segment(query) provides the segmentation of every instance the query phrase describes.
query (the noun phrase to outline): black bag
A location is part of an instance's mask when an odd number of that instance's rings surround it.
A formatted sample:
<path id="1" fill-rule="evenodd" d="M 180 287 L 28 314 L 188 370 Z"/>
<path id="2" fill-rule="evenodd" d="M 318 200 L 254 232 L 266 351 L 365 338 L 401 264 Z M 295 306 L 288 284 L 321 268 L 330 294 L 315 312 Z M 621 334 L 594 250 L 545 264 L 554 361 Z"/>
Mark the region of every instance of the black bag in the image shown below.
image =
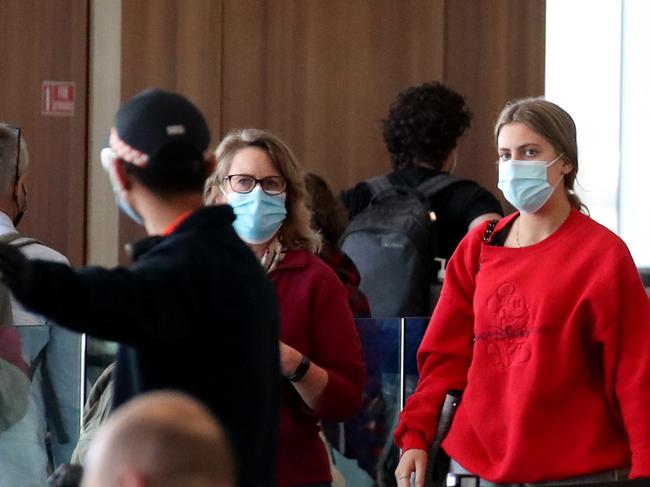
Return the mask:
<path id="1" fill-rule="evenodd" d="M 446 173 L 440 173 L 417 187 L 393 186 L 385 175 L 373 178 L 366 182 L 373 196 L 370 204 L 351 220 L 341 240 L 341 249 L 353 260 L 361 275 L 360 289 L 368 297 L 373 317 L 392 317 L 429 316 L 433 306 L 430 296 L 430 288 L 433 280 L 434 259 L 437 254 L 437 232 L 435 216 L 430 207 L 431 199 L 436 193 L 461 180 Z"/>

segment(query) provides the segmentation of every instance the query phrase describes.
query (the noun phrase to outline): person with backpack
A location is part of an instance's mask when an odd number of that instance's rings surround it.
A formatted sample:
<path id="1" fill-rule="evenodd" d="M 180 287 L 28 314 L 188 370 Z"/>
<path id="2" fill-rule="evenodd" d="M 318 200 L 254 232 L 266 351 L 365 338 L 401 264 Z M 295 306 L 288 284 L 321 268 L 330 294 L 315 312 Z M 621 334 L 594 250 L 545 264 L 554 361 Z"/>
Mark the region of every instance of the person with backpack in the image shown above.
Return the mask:
<path id="1" fill-rule="evenodd" d="M 80 335 L 55 325 L 49 318 L 29 312 L 15 300 L 5 285 L 0 282 L 0 487 L 43 487 L 46 483 L 49 469 L 68 461 L 76 443 L 79 432 L 80 402 L 78 380 L 80 373 Z M 69 263 L 63 255 L 31 238 L 19 234 L 16 228 L 27 207 L 27 195 L 26 184 L 29 161 L 28 149 L 21 128 L 0 122 L 0 242 L 9 245 L 24 258 L 57 262 L 66 267 Z M 47 447 L 48 440 L 51 447 L 51 459 Z"/>
<path id="2" fill-rule="evenodd" d="M 407 88 L 399 93 L 383 123 L 383 138 L 393 166 L 391 173 L 358 183 L 355 187 L 342 191 L 341 198 L 349 213 L 350 223 L 342 239 L 342 249 L 353 259 L 361 274 L 361 289 L 369 297 L 373 317 L 404 316 L 429 316 L 432 309 L 430 283 L 435 282 L 434 258 L 448 259 L 467 231 L 484 221 L 503 216 L 502 207 L 494 195 L 471 180 L 462 180 L 450 175 L 456 162 L 456 149 L 459 139 L 470 126 L 471 114 L 460 94 L 438 81 Z"/>
<path id="3" fill-rule="evenodd" d="M 177 389 L 202 401 L 222 422 L 233 443 L 242 487 L 274 487 L 279 403 L 278 307 L 273 287 L 253 254 L 231 227 L 235 216 L 228 205 L 203 208 L 203 184 L 216 163 L 209 151 L 210 135 L 205 119 L 197 107 L 181 94 L 151 88 L 126 101 L 116 114 L 107 147 L 101 151 L 102 164 L 110 176 L 117 203 L 126 215 L 145 227 L 148 237 L 129 246 L 134 265 L 109 269 L 94 266 L 73 270 L 61 264 L 27 259 L 11 245 L 0 245 L 0 271 L 3 279 L 24 306 L 72 329 L 120 343 L 115 374 L 113 409 L 144 392 L 163 389 Z"/>
<path id="4" fill-rule="evenodd" d="M 517 211 L 499 221 L 487 222 L 467 234 L 449 263 L 443 291 L 418 352 L 419 382 L 400 417 L 394 440 L 404 452 L 395 473 L 399 487 L 417 486 L 424 487 L 429 448 L 438 428 L 441 407 L 449 390 L 464 391 L 441 447 L 451 458 L 451 473 L 474 477 L 484 487 L 523 485 L 614 485 L 627 479 L 646 479 L 629 485 L 648 485 L 650 470 L 650 303 L 628 247 L 617 235 L 590 218 L 574 189 L 579 164 L 576 126 L 571 116 L 561 107 L 542 98 L 528 98 L 507 103 L 496 121 L 494 133 L 498 152 L 499 188 Z"/>

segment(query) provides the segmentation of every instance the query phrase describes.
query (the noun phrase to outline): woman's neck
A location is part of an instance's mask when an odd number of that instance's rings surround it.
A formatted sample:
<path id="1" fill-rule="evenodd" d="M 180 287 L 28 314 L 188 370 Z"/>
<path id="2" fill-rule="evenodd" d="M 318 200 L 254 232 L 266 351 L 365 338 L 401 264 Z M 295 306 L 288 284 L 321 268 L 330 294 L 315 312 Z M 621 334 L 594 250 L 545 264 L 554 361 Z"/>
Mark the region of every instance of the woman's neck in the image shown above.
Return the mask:
<path id="1" fill-rule="evenodd" d="M 566 195 L 562 193 L 562 197 L 553 198 L 547 202 L 542 209 L 534 213 L 521 213 L 515 224 L 515 239 L 517 246 L 524 247 L 536 244 L 547 238 L 557 230 L 567 218 L 570 213 L 572 208 Z"/>
<path id="2" fill-rule="evenodd" d="M 258 259 L 259 260 L 261 260 L 269 244 L 269 241 L 268 241 L 261 244 L 248 244 L 249 247 L 254 253 Z"/>

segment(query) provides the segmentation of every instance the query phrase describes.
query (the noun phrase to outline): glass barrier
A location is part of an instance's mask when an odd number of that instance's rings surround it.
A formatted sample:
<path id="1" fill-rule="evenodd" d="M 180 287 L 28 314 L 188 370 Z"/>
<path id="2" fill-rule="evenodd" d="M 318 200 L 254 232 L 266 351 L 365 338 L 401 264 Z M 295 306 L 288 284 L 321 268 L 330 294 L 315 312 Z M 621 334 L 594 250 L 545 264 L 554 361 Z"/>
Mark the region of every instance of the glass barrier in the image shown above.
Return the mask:
<path id="1" fill-rule="evenodd" d="M 80 335 L 58 327 L 37 325 L 33 326 L 0 326 L 0 436 L 0 486 L 45 485 L 47 477 L 55 467 L 68 461 L 78 439 L 80 422 L 82 359 Z"/>
<path id="2" fill-rule="evenodd" d="M 357 487 L 386 486 L 395 486 L 394 472 L 399 458 L 399 451 L 393 442 L 393 433 L 397 423 L 399 413 L 409 395 L 414 391 L 418 376 L 417 372 L 416 353 L 430 319 L 418 318 L 357 319 L 356 323 L 362 343 L 364 359 L 367 367 L 367 382 L 362 407 L 354 418 L 343 423 L 325 423 L 323 427 L 331 447 L 333 463 L 348 485 Z"/>
<path id="3" fill-rule="evenodd" d="M 323 428 L 330 445 L 334 464 L 349 486 L 395 486 L 394 471 L 400 454 L 392 439 L 398 416 L 406 400 L 415 388 L 417 377 L 416 353 L 430 318 L 418 318 L 357 319 L 356 323 L 362 344 L 363 355 L 367 368 L 367 380 L 362 407 L 355 417 L 343 423 L 324 423 Z M 50 464 L 47 471 L 59 463 L 68 461 L 77 441 L 80 407 L 87 399 L 93 385 L 101 374 L 115 359 L 117 344 L 89 337 L 65 333 L 76 336 L 75 346 L 67 348 L 68 358 L 73 357 L 76 364 L 64 374 L 52 373 L 52 380 L 59 389 L 56 397 L 66 404 L 64 414 L 68 423 L 72 421 L 76 426 L 69 429 L 65 447 L 57 453 L 50 447 Z M 22 355 L 35 362 L 45 344 L 52 341 L 48 326 L 21 327 Z M 29 414 L 45 416 L 50 413 L 51 405 L 47 400 L 30 396 Z M 58 438 L 51 419 L 40 419 L 30 427 L 36 430 L 50 424 L 51 432 L 48 436 L 53 444 Z M 48 355 L 47 370 L 59 369 L 56 352 L 53 358 Z M 41 389 L 42 373 L 34 374 L 34 389 Z M 10 430 L 0 433 L 0 458 L 4 458 L 3 438 Z M 29 453 L 24 458 L 33 458 L 38 453 Z M 14 450 L 17 439 L 12 437 L 11 442 Z M 0 473 L 0 486 L 5 484 Z M 5 470 L 0 464 L 0 472 Z"/>

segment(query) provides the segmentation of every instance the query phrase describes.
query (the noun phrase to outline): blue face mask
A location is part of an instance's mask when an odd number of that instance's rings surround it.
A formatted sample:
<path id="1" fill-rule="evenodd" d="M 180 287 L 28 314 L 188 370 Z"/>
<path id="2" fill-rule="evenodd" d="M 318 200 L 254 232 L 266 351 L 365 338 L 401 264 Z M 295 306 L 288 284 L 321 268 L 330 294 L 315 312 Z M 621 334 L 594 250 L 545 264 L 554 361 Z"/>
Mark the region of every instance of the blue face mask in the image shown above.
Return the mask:
<path id="1" fill-rule="evenodd" d="M 121 188 L 116 176 L 114 173 L 115 169 L 114 166 L 116 157 L 113 151 L 109 148 L 104 148 L 101 152 L 100 156 L 103 168 L 109 175 L 117 206 L 121 211 L 139 225 L 144 225 L 144 221 L 140 214 L 133 208 L 126 198 L 125 192 Z"/>
<path id="2" fill-rule="evenodd" d="M 258 185 L 249 193 L 244 194 L 233 192 L 227 194 L 228 203 L 232 206 L 236 218 L 232 225 L 241 239 L 250 244 L 261 244 L 271 239 L 279 229 L 286 217 L 287 212 L 285 207 L 286 193 L 275 195 L 267 195 Z"/>
<path id="3" fill-rule="evenodd" d="M 115 196 L 117 205 L 119 209 L 136 223 L 140 225 L 144 225 L 144 221 L 140 214 L 133 208 L 125 197 L 124 192 L 119 193 L 115 192 Z"/>
<path id="4" fill-rule="evenodd" d="M 564 154 L 561 154 L 548 164 L 544 161 L 532 161 L 510 160 L 499 163 L 498 168 L 499 176 L 498 187 L 502 192 L 507 201 L 520 211 L 526 213 L 534 213 L 544 206 L 551 196 L 557 186 L 562 181 L 564 174 L 552 187 L 548 182 L 547 168 L 556 162 Z"/>

